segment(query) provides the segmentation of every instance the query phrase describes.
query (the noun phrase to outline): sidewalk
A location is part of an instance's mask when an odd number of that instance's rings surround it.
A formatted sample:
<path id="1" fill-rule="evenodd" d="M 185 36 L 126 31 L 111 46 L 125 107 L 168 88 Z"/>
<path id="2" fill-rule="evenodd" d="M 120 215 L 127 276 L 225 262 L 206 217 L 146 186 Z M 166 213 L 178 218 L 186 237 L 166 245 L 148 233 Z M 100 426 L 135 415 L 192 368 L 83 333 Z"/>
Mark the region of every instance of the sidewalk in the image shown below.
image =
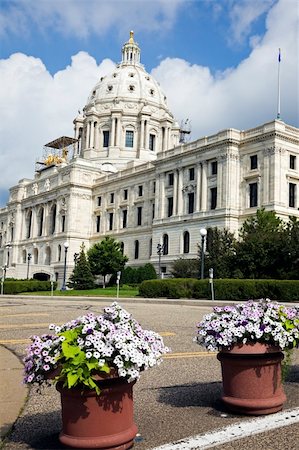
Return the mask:
<path id="1" fill-rule="evenodd" d="M 1 442 L 16 420 L 25 402 L 27 395 L 27 387 L 22 384 L 23 372 L 23 365 L 19 360 L 12 352 L 1 345 L 0 348 L 0 396 L 1 400 L 0 413 L 0 436 Z"/>

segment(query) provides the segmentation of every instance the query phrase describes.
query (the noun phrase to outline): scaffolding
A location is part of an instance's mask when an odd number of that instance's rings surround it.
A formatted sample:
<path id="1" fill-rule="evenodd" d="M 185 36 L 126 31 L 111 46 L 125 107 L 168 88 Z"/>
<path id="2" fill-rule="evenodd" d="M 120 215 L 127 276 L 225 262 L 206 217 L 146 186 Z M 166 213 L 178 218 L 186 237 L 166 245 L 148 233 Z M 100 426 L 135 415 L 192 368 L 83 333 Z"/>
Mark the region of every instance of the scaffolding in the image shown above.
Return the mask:
<path id="1" fill-rule="evenodd" d="M 56 139 L 44 145 L 44 153 L 42 159 L 36 162 L 36 172 L 42 171 L 50 167 L 62 164 L 66 164 L 68 161 L 68 156 L 72 146 L 74 151 L 75 144 L 79 140 L 74 138 L 63 136 Z"/>

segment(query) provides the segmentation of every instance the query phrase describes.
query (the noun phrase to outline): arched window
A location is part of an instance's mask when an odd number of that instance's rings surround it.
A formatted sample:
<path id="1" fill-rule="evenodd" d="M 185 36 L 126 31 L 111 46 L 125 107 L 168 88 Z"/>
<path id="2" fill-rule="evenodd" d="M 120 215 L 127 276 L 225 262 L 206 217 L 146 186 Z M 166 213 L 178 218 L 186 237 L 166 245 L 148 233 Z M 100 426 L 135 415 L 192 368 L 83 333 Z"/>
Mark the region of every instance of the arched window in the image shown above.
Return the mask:
<path id="1" fill-rule="evenodd" d="M 51 210 L 50 219 L 50 234 L 54 234 L 55 230 L 56 220 L 56 209 L 57 211 L 56 205 L 54 205 Z"/>
<path id="2" fill-rule="evenodd" d="M 183 235 L 183 253 L 189 253 L 190 249 L 190 235 L 188 231 L 185 231 Z"/>
<path id="3" fill-rule="evenodd" d="M 134 254 L 134 258 L 137 259 L 139 258 L 139 242 L 137 239 L 135 242 Z"/>
<path id="4" fill-rule="evenodd" d="M 38 236 L 42 236 L 43 232 L 43 228 L 44 214 L 44 208 L 41 208 L 38 213 Z"/>
<path id="5" fill-rule="evenodd" d="M 169 239 L 167 234 L 164 234 L 163 237 L 163 255 L 168 255 L 169 249 Z"/>
<path id="6" fill-rule="evenodd" d="M 60 263 L 61 259 L 61 245 L 58 245 L 58 260 Z"/>
<path id="7" fill-rule="evenodd" d="M 26 238 L 30 238 L 31 236 L 32 219 L 32 210 L 29 210 L 26 217 Z"/>

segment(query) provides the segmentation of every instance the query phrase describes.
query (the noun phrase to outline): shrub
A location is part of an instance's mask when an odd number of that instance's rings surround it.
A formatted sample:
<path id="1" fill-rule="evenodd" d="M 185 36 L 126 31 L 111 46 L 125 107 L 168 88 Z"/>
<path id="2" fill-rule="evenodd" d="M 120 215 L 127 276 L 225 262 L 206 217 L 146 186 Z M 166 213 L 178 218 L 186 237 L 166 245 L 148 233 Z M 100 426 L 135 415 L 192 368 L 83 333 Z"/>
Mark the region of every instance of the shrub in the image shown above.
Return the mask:
<path id="1" fill-rule="evenodd" d="M 49 291 L 51 290 L 51 282 L 49 281 L 29 280 L 17 280 L 11 281 L 5 280 L 4 285 L 4 294 L 16 294 L 26 292 Z M 55 289 L 57 288 L 57 284 L 55 281 L 53 284 L 53 288 Z"/>
<path id="2" fill-rule="evenodd" d="M 214 284 L 215 300 L 242 300 L 266 298 L 288 302 L 299 301 L 299 280 L 271 280 L 215 279 Z M 211 289 L 208 279 L 201 280 L 191 279 L 166 279 L 162 280 L 154 280 L 144 281 L 139 287 L 139 294 L 144 297 L 153 298 L 184 298 L 207 299 L 211 299 Z"/>

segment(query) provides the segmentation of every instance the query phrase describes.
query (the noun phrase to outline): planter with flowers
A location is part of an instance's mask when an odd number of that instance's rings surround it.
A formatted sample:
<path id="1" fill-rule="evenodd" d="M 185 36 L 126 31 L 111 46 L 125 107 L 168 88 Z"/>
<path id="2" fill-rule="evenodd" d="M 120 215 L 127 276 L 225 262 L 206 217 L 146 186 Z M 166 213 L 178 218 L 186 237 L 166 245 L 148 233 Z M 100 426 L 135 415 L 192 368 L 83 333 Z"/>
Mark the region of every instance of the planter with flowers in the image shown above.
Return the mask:
<path id="1" fill-rule="evenodd" d="M 283 351 L 289 355 L 291 350 L 299 346 L 299 308 L 284 306 L 276 302 L 272 302 L 268 299 L 256 301 L 250 301 L 232 306 L 217 306 L 213 308 L 213 312 L 204 316 L 203 320 L 197 324 L 197 333 L 195 340 L 209 351 L 218 351 L 217 358 L 221 363 L 223 386 L 223 392 L 222 399 L 227 408 L 233 412 L 254 415 L 269 414 L 281 410 L 286 399 L 282 384 L 282 361 L 284 357 Z"/>
<path id="2" fill-rule="evenodd" d="M 76 448 L 91 448 L 124 450 L 131 447 L 137 431 L 133 415 L 133 386 L 142 371 L 160 363 L 162 355 L 170 350 L 164 346 L 161 336 L 152 331 L 144 330 L 131 315 L 115 302 L 109 307 L 104 308 L 103 314 L 98 316 L 91 313 L 71 321 L 61 326 L 50 325 L 51 334 L 31 337 L 32 342 L 28 347 L 24 360 L 25 368 L 24 382 L 29 384 L 46 385 L 54 382 L 61 395 L 63 427 L 59 439 L 65 445 Z"/>

